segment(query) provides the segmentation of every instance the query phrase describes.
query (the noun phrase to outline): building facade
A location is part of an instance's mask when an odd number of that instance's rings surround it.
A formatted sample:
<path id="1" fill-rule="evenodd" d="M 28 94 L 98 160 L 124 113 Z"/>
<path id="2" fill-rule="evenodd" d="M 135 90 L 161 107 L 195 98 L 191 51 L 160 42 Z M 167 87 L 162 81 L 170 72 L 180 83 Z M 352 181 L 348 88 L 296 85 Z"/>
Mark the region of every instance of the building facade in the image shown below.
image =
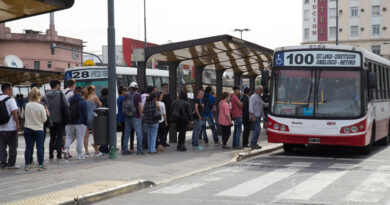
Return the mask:
<path id="1" fill-rule="evenodd" d="M 11 29 L 5 26 L 5 24 L 0 24 L 0 66 L 6 66 L 4 60 L 8 55 L 14 55 L 20 58 L 23 63 L 23 68 L 40 70 L 55 71 L 64 71 L 68 68 L 82 65 L 82 56 L 80 52 L 83 49 L 82 40 L 78 39 L 61 36 L 58 36 L 54 26 L 53 16 L 50 22 L 50 28 L 46 30 L 46 34 L 41 34 L 41 32 L 31 30 L 27 30 L 23 33 L 11 33 Z M 51 43 L 55 43 L 58 46 L 73 50 L 68 50 L 57 48 L 55 50 L 55 54 L 52 54 L 51 49 Z"/>
<path id="2" fill-rule="evenodd" d="M 390 0 L 303 0 L 303 13 L 302 44 L 336 44 L 336 32 L 338 32 L 338 41 L 340 45 L 358 46 L 389 59 L 390 59 Z M 336 16 L 338 13 L 338 31 L 336 27 Z M 338 12 L 335 8 L 338 1 Z"/>

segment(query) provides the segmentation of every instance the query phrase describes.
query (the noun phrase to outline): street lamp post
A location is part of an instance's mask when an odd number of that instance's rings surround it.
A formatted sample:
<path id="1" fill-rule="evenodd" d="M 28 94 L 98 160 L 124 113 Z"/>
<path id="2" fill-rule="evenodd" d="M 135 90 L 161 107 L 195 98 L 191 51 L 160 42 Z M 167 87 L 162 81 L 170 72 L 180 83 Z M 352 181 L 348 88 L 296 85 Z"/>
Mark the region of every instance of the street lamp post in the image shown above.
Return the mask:
<path id="1" fill-rule="evenodd" d="M 336 0 L 336 45 L 340 44 L 339 43 L 339 33 L 338 35 L 339 31 L 339 19 L 338 21 L 339 17 L 338 2 L 338 0 Z"/>
<path id="2" fill-rule="evenodd" d="M 250 29 L 246 28 L 242 29 L 235 29 L 232 31 L 239 32 L 240 32 L 240 37 L 242 40 L 242 33 L 245 31 L 250 31 Z"/>

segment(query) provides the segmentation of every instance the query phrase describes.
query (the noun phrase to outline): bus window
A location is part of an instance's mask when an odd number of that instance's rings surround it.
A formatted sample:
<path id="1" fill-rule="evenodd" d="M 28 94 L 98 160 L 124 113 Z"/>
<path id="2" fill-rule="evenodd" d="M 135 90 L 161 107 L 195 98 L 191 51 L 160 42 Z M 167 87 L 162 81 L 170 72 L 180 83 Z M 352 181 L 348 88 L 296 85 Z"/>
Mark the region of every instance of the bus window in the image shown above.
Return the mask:
<path id="1" fill-rule="evenodd" d="M 20 94 L 19 87 L 14 86 L 13 89 L 13 95 L 16 96 L 18 94 Z"/>
<path id="2" fill-rule="evenodd" d="M 123 75 L 117 75 L 117 85 L 125 85 L 124 82 L 124 80 Z"/>
<path id="3" fill-rule="evenodd" d="M 23 94 L 23 96 L 28 96 L 29 90 L 29 88 L 25 87 L 21 87 L 20 90 L 20 94 Z"/>
<path id="4" fill-rule="evenodd" d="M 157 76 L 154 77 L 155 87 L 156 87 L 159 89 L 157 90 L 161 90 L 161 78 Z"/>
<path id="5" fill-rule="evenodd" d="M 169 83 L 169 81 L 168 77 L 162 77 L 162 83 Z"/>
<path id="6" fill-rule="evenodd" d="M 128 86 L 129 88 L 129 85 L 133 82 L 137 82 L 136 78 L 137 77 L 133 75 L 129 75 L 127 76 L 128 82 L 127 88 Z"/>
<path id="7" fill-rule="evenodd" d="M 146 78 L 147 82 L 148 87 L 149 86 L 153 86 L 154 87 L 153 77 L 151 76 L 147 76 L 147 80 Z"/>

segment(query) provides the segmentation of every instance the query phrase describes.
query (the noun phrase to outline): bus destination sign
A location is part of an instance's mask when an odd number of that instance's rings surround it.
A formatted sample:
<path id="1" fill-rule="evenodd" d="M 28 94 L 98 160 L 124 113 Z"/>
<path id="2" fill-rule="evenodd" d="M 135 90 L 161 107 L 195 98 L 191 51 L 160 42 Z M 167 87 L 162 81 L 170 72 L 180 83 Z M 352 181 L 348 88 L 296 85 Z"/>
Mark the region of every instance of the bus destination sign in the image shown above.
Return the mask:
<path id="1" fill-rule="evenodd" d="M 81 70 L 67 71 L 65 74 L 65 80 L 72 79 L 104 79 L 108 78 L 108 71 L 106 70 L 92 70 L 84 69 L 86 70 Z"/>
<path id="2" fill-rule="evenodd" d="M 274 56 L 274 66 L 287 66 L 308 67 L 361 67 L 361 54 L 353 52 L 341 51 L 310 50 L 304 50 L 302 51 L 285 51 L 277 52 Z"/>

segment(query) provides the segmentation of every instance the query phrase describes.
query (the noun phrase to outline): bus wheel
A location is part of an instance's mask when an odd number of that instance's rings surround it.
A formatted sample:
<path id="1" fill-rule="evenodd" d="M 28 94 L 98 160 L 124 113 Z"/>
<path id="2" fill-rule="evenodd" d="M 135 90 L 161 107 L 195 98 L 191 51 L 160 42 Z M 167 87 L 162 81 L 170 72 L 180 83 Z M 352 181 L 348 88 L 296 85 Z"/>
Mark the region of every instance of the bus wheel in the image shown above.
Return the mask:
<path id="1" fill-rule="evenodd" d="M 290 144 L 284 143 L 283 146 L 284 152 L 288 153 L 292 153 L 294 151 L 295 145 L 294 144 Z"/>
<path id="2" fill-rule="evenodd" d="M 390 138 L 389 140 L 390 136 L 390 124 L 388 128 L 388 133 L 386 137 L 385 137 L 379 141 L 379 145 L 383 146 L 387 146 L 389 144 Z"/>
<path id="3" fill-rule="evenodd" d="M 361 148 L 361 154 L 365 155 L 369 155 L 372 149 L 373 149 L 375 138 L 375 129 L 374 127 L 371 134 L 370 143 L 366 146 Z M 375 123 L 374 126 L 375 128 Z"/>

